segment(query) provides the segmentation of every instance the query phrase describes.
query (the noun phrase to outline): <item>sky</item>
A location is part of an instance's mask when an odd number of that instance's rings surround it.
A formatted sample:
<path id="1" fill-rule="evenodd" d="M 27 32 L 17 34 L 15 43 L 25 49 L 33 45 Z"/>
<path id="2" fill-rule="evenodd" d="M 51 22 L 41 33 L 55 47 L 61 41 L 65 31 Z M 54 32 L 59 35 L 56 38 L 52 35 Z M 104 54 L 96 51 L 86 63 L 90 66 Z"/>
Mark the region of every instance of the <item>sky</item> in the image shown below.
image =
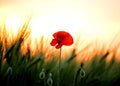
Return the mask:
<path id="1" fill-rule="evenodd" d="M 109 42 L 113 39 L 117 32 L 118 33 L 120 30 L 120 0 L 0 0 L 0 22 L 2 23 L 5 18 L 7 17 L 7 21 L 8 27 L 13 27 L 13 28 L 16 32 L 16 28 L 19 26 L 20 18 L 25 16 L 32 15 L 33 19 L 31 20 L 31 24 L 33 37 L 37 37 L 42 34 L 43 35 L 49 37 L 56 31 L 60 30 L 64 30 L 69 32 L 70 33 L 75 37 L 82 34 L 81 39 L 82 40 L 92 41 L 96 39 L 96 38 L 102 41 Z"/>

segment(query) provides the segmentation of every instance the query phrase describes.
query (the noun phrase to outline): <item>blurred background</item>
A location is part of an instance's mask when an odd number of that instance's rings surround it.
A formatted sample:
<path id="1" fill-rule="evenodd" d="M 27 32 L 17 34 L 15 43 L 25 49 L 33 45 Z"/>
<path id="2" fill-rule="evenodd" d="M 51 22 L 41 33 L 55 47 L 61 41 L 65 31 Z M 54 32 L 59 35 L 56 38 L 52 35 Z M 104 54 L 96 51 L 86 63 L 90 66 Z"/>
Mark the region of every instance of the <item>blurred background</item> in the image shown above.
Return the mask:
<path id="1" fill-rule="evenodd" d="M 49 42 L 50 42 L 52 38 L 52 34 L 57 31 L 62 30 L 68 31 L 73 37 L 74 39 L 74 43 L 73 45 L 69 47 L 64 47 L 67 49 L 71 48 L 76 47 L 76 53 L 78 53 L 82 50 L 89 45 L 89 48 L 87 48 L 87 54 L 91 54 L 93 52 L 97 49 L 98 53 L 104 53 L 108 50 L 112 49 L 116 46 L 115 45 L 119 43 L 119 39 L 120 35 L 119 36 L 120 26 L 120 0 L 0 0 L 0 24 L 1 28 L 5 23 L 9 33 L 15 34 L 20 26 L 25 20 L 26 17 L 31 16 L 32 16 L 30 23 L 32 38 L 32 40 L 36 39 L 39 40 L 41 36 L 45 36 L 43 37 L 49 39 L 47 43 L 46 43 L 50 48 Z M 35 41 L 33 41 L 33 44 L 35 44 Z M 103 50 L 103 46 L 104 44 L 104 48 Z"/>

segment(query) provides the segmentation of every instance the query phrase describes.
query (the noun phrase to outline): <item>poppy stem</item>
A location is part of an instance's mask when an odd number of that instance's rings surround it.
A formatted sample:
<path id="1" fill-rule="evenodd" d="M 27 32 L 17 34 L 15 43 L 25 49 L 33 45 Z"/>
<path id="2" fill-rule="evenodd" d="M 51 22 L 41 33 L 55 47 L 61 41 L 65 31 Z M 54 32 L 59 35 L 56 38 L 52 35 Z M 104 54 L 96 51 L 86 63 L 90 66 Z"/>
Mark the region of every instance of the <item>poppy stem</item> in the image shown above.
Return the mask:
<path id="1" fill-rule="evenodd" d="M 58 60 L 58 81 L 57 86 L 60 86 L 60 71 L 61 59 L 62 47 L 60 49 L 60 54 Z"/>

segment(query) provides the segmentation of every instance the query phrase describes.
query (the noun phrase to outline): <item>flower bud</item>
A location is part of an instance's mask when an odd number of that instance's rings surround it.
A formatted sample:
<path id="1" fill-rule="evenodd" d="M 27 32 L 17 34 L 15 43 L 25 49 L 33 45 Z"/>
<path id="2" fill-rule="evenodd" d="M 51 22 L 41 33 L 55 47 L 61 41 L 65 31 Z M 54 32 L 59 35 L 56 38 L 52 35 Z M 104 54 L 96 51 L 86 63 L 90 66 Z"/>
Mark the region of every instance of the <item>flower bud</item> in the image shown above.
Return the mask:
<path id="1" fill-rule="evenodd" d="M 6 70 L 6 75 L 12 75 L 12 67 L 8 67 L 7 72 Z"/>
<path id="2" fill-rule="evenodd" d="M 42 70 L 39 74 L 39 78 L 42 79 L 46 78 L 45 77 L 45 70 L 43 68 Z"/>
<path id="3" fill-rule="evenodd" d="M 83 68 L 81 68 L 80 71 L 80 75 L 82 78 L 85 77 L 85 72 Z"/>
<path id="4" fill-rule="evenodd" d="M 47 82 L 47 84 L 50 86 L 52 86 L 53 82 L 52 75 L 50 72 Z"/>

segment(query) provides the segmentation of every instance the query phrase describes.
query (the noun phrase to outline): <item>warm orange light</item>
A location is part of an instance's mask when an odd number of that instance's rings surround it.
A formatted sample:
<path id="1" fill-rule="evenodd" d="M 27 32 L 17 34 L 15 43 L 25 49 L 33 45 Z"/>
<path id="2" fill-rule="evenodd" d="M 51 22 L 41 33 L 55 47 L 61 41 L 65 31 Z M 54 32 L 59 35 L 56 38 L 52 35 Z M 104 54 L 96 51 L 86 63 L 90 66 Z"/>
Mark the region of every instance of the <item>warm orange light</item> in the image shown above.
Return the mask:
<path id="1" fill-rule="evenodd" d="M 108 5 L 108 1 L 98 1 L 90 0 L 92 1 L 86 0 L 88 1 L 81 0 L 77 0 L 73 1 L 69 0 L 57 0 L 59 1 L 51 0 L 47 0 L 43 1 L 39 0 L 35 0 L 35 3 L 33 0 L 28 2 L 28 0 L 20 0 L 22 1 L 17 0 L 20 2 L 10 3 L 8 6 L 7 2 L 1 2 L 0 11 L 0 25 L 2 25 L 4 19 L 2 19 L 4 16 L 6 22 L 6 26 L 9 32 L 13 35 L 15 36 L 20 26 L 23 24 L 24 16 L 30 16 L 32 13 L 32 19 L 30 20 L 30 24 L 32 40 L 32 44 L 34 44 L 35 40 L 40 40 L 40 37 L 43 36 L 47 39 L 48 37 L 48 41 L 52 39 L 52 34 L 57 31 L 63 30 L 69 32 L 73 37 L 75 41 L 75 42 L 72 47 L 77 47 L 77 52 L 78 52 L 84 47 L 88 44 L 92 42 L 94 44 L 90 46 L 85 53 L 89 51 L 92 52 L 91 50 L 95 47 L 95 48 L 99 49 L 96 53 L 100 53 L 100 50 L 102 51 L 102 45 L 104 42 L 105 46 L 103 47 L 106 47 L 104 52 L 111 47 L 115 47 L 113 46 L 119 41 L 115 41 L 115 42 L 111 44 L 111 42 L 117 32 L 120 31 L 120 16 L 119 18 L 120 13 L 119 9 L 120 7 L 119 3 L 120 1 L 118 0 L 114 1 L 114 3 L 111 1 Z M 99 42 L 97 45 L 94 43 L 97 39 Z M 48 43 L 44 41 L 44 44 L 49 45 L 49 41 Z M 79 35 L 80 37 L 81 38 L 77 39 Z M 91 54 L 87 53 L 87 54 L 92 55 L 94 54 Z M 35 47 L 36 46 L 32 47 L 35 48 Z M 65 53 L 67 52 L 66 50 Z"/>

